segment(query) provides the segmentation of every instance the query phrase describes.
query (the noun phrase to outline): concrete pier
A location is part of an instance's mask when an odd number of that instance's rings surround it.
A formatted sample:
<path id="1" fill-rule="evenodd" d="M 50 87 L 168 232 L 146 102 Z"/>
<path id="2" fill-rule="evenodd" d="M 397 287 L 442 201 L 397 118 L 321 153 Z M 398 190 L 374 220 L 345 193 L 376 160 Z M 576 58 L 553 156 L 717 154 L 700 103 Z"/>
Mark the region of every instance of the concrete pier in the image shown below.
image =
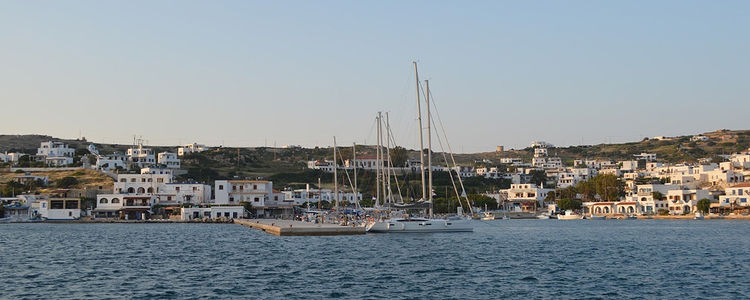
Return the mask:
<path id="1" fill-rule="evenodd" d="M 341 226 L 333 224 L 318 224 L 307 222 L 286 220 L 264 219 L 235 219 L 234 223 L 242 225 L 266 232 L 278 236 L 319 236 L 342 235 L 358 235 L 365 234 L 366 231 L 364 227 L 353 227 Z"/>

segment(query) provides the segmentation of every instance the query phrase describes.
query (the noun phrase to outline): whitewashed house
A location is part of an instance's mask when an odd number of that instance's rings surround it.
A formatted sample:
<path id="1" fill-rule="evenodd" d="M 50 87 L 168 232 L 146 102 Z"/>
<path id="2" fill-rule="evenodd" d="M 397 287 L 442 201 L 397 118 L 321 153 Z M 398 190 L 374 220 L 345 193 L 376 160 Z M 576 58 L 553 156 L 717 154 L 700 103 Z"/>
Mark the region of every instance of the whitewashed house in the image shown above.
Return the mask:
<path id="1" fill-rule="evenodd" d="M 56 166 L 63 166 L 68 165 L 73 163 L 73 158 L 75 153 L 75 149 L 69 148 L 69 145 L 59 142 L 47 141 L 49 142 L 42 142 L 40 146 L 37 150 L 37 156 L 44 157 L 47 165 Z"/>
<path id="2" fill-rule="evenodd" d="M 526 212 L 535 210 L 538 207 L 544 207 L 544 201 L 549 193 L 554 192 L 554 189 L 539 187 L 535 184 L 511 184 L 509 189 L 502 190 L 503 193 L 507 195 L 507 198 L 503 204 L 504 209 L 513 212 Z"/>
<path id="3" fill-rule="evenodd" d="M 148 148 L 144 148 L 140 142 L 137 146 L 129 148 L 127 151 L 128 161 L 139 168 L 143 168 L 152 166 L 156 164 L 156 160 L 154 155 L 152 149 Z"/>
<path id="4" fill-rule="evenodd" d="M 166 167 L 166 168 L 175 169 L 180 169 L 181 164 L 181 160 L 178 158 L 177 154 L 169 152 L 160 152 L 157 156 L 158 160 L 158 164 L 159 164 Z"/>
<path id="5" fill-rule="evenodd" d="M 177 155 L 179 156 L 183 156 L 187 154 L 193 153 L 197 153 L 205 151 L 211 149 L 205 145 L 194 143 L 190 144 L 187 144 L 177 148 Z"/>
<path id="6" fill-rule="evenodd" d="M 719 196 L 719 205 L 723 207 L 736 206 L 750 206 L 750 183 L 741 183 L 725 188 L 725 195 Z"/>

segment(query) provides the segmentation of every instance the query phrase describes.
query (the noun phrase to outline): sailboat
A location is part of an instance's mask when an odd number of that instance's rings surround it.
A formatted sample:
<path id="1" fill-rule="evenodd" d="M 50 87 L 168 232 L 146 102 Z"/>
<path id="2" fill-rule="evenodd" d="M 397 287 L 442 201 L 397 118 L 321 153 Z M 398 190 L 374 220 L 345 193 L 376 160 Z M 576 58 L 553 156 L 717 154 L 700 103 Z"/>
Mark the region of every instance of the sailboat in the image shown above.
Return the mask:
<path id="1" fill-rule="evenodd" d="M 368 223 L 366 227 L 367 232 L 384 233 L 422 233 L 445 232 L 473 232 L 473 225 L 470 220 L 462 219 L 437 219 L 433 217 L 432 177 L 431 144 L 431 124 L 429 83 L 426 81 L 426 87 L 425 98 L 427 117 L 427 151 L 428 179 L 425 178 L 424 150 L 422 126 L 422 114 L 420 94 L 420 84 L 416 62 L 414 62 L 415 75 L 417 88 L 416 92 L 420 142 L 420 163 L 422 194 L 422 198 L 412 205 L 392 205 L 395 207 L 405 207 L 409 206 L 416 207 L 420 206 L 429 208 L 429 214 L 430 218 L 416 218 L 404 213 L 399 217 L 393 217 L 386 219 L 379 220 Z M 390 168 L 390 164 L 387 164 L 386 170 Z M 390 177 L 387 182 L 390 184 Z"/>

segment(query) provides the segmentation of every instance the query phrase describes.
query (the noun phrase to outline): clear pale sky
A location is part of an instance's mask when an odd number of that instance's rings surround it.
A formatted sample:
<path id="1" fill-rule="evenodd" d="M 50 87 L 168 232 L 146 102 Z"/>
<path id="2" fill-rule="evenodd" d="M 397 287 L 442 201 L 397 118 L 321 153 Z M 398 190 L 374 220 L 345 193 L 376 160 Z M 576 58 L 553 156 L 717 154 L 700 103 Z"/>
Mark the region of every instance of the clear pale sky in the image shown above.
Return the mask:
<path id="1" fill-rule="evenodd" d="M 493 151 L 496 145 L 520 148 L 537 139 L 561 145 L 632 141 L 658 135 L 684 135 L 724 128 L 750 129 L 750 3 L 746 1 L 238 1 L 0 1 L 0 134 L 45 134 L 63 138 L 87 137 L 90 141 L 129 143 L 135 134 L 157 145 L 197 142 L 211 145 L 244 146 L 299 144 L 306 146 L 330 145 L 335 134 L 340 144 L 374 143 L 374 116 L 378 110 L 389 111 L 396 142 L 413 149 L 417 143 L 412 60 L 419 61 L 422 79 L 428 79 L 453 148 L 459 152 Z"/>

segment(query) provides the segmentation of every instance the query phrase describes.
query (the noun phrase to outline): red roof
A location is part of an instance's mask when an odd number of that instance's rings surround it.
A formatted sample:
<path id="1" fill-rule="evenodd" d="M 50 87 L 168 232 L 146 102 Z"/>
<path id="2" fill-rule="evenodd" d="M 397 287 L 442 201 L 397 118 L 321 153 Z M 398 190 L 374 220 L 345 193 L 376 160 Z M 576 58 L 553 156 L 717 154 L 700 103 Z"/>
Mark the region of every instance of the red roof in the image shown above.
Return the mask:
<path id="1" fill-rule="evenodd" d="M 616 205 L 634 205 L 638 203 L 635 202 L 621 202 Z"/>
<path id="2" fill-rule="evenodd" d="M 743 182 L 745 183 L 740 183 L 733 186 L 730 188 L 739 188 L 750 187 L 750 182 Z"/>
<path id="3" fill-rule="evenodd" d="M 615 203 L 611 202 L 600 202 L 593 204 L 594 205 L 612 205 Z"/>

